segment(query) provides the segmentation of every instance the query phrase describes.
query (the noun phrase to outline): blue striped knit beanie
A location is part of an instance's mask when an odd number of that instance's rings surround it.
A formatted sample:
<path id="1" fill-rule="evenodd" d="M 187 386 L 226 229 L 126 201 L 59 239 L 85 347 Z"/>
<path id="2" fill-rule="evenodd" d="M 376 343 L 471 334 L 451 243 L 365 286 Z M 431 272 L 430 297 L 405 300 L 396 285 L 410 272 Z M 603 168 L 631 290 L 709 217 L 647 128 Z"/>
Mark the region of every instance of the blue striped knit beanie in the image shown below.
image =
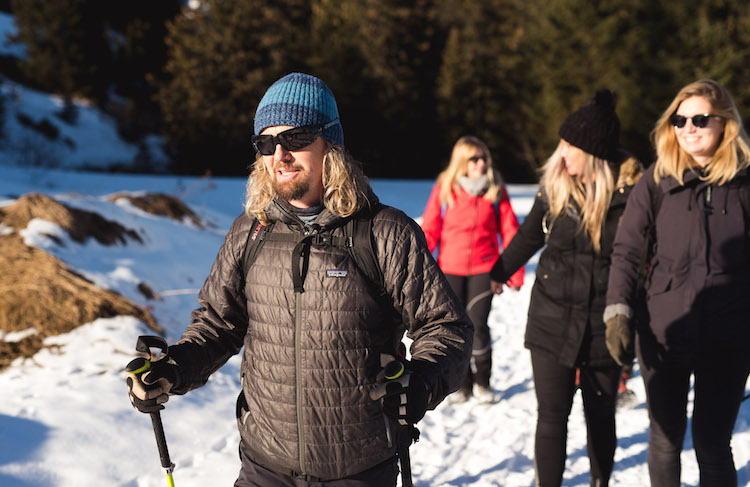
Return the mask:
<path id="1" fill-rule="evenodd" d="M 254 120 L 254 132 L 257 136 L 268 127 L 283 125 L 295 127 L 317 124 L 324 124 L 339 118 L 338 110 L 333 94 L 323 81 L 313 76 L 301 73 L 292 73 L 283 77 L 270 86 L 259 103 Z M 344 146 L 344 139 L 341 124 L 337 123 L 323 132 L 322 137 L 336 145 Z"/>

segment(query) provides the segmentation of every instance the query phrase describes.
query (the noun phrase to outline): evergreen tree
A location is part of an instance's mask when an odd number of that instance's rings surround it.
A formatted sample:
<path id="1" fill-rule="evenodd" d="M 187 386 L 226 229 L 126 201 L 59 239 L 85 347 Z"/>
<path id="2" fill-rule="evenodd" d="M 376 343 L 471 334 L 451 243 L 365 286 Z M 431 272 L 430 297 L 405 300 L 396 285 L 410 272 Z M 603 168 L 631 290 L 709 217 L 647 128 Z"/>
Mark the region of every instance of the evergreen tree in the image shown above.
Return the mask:
<path id="1" fill-rule="evenodd" d="M 22 61 L 21 67 L 26 76 L 40 89 L 60 94 L 68 100 L 75 95 L 85 96 L 99 103 L 106 99 L 108 84 L 108 71 L 111 66 L 105 19 L 107 4 L 96 0 L 62 0 L 51 2 L 40 0 L 12 0 L 11 4 L 17 28 L 17 39 L 25 44 L 27 60 Z"/>
<path id="2" fill-rule="evenodd" d="M 529 92 L 535 94 L 524 103 L 523 116 L 540 139 L 533 149 L 540 160 L 549 155 L 558 139 L 556 131 L 565 116 L 599 87 L 612 88 L 619 96 L 617 109 L 622 125 L 621 143 L 648 165 L 655 156 L 649 138 L 656 120 L 682 86 L 698 79 L 710 77 L 726 85 L 736 98 L 741 108 L 749 102 L 750 91 L 746 85 L 750 68 L 750 31 L 749 6 L 744 2 L 736 1 L 675 3 L 664 0 L 551 0 L 541 4 L 537 23 L 529 23 L 529 35 L 525 38 L 524 57 L 531 61 L 532 85 Z"/>
<path id="3" fill-rule="evenodd" d="M 693 81 L 705 78 L 712 78 L 726 86 L 732 94 L 740 109 L 745 114 L 750 115 L 750 89 L 747 82 L 750 77 L 750 4 L 744 1 L 728 0 L 708 2 L 692 2 L 687 6 L 660 0 L 662 15 L 669 26 L 669 30 L 658 42 L 660 61 L 669 72 L 669 89 L 665 96 L 659 110 L 665 109 L 680 87 Z"/>
<path id="4" fill-rule="evenodd" d="M 369 62 L 364 47 L 368 41 L 364 36 L 361 25 L 366 5 L 358 0 L 320 0 L 313 3 L 310 40 L 309 73 L 322 79 L 329 87 L 335 95 L 343 128 L 346 148 L 356 158 L 362 161 L 369 176 L 387 171 L 379 171 L 374 167 L 382 156 L 383 136 L 380 130 L 384 121 L 376 95 L 380 91 L 379 83 L 368 74 Z"/>
<path id="5" fill-rule="evenodd" d="M 592 96 L 596 89 L 602 87 L 610 88 L 618 94 L 617 109 L 622 128 L 621 143 L 634 152 L 643 160 L 650 160 L 648 134 L 655 117 L 656 108 L 647 101 L 658 95 L 661 88 L 655 80 L 665 76 L 653 53 L 651 39 L 656 35 L 652 32 L 660 18 L 657 5 L 650 0 L 611 0 L 592 2 L 581 0 L 553 0 L 543 4 L 536 23 L 529 24 L 529 33 L 524 46 L 524 57 L 530 60 L 531 85 L 529 89 L 533 96 L 527 96 L 523 108 L 523 115 L 537 139 L 534 148 L 537 159 L 542 162 L 552 153 L 559 139 L 557 131 L 564 118 L 579 106 L 583 99 Z"/>
<path id="6" fill-rule="evenodd" d="M 442 139 L 435 109 L 434 88 L 444 36 L 435 20 L 436 10 L 433 0 L 406 2 L 395 0 L 347 0 L 341 1 L 322 0 L 315 2 L 312 40 L 315 47 L 310 61 L 314 74 L 321 76 L 335 93 L 343 123 L 347 148 L 356 157 L 364 162 L 367 174 L 372 177 L 433 177 L 439 166 L 437 158 L 442 156 Z"/>
<path id="7" fill-rule="evenodd" d="M 121 116 L 122 133 L 130 138 L 136 138 L 146 132 L 159 132 L 161 128 L 160 109 L 155 99 L 156 89 L 160 81 L 164 81 L 163 71 L 167 54 L 165 40 L 167 32 L 167 22 L 173 20 L 180 10 L 181 0 L 162 0 L 155 2 L 148 0 L 133 0 L 126 2 L 113 2 L 107 10 L 113 65 L 111 76 L 114 92 L 125 100 Z"/>
<path id="8" fill-rule="evenodd" d="M 437 86 L 438 112 L 450 147 L 462 135 L 473 134 L 484 140 L 495 156 L 496 163 L 503 175 L 517 181 L 534 182 L 536 165 L 531 149 L 531 142 L 523 118 L 519 116 L 521 96 L 526 84 L 524 63 L 519 50 L 524 32 L 521 21 L 524 17 L 522 6 L 515 0 L 487 0 L 480 2 L 461 2 L 457 0 L 442 1 L 441 12 L 449 33 L 447 43 L 443 52 L 441 68 Z M 448 153 L 443 157 L 447 162 Z"/>
<path id="9" fill-rule="evenodd" d="M 363 40 L 362 49 L 368 64 L 364 75 L 374 81 L 377 90 L 371 94 L 378 106 L 372 117 L 380 123 L 370 133 L 379 137 L 370 143 L 374 163 L 369 170 L 372 175 L 388 174 L 392 177 L 433 177 L 439 172 L 441 159 L 445 157 L 445 142 L 436 112 L 435 81 L 438 77 L 440 57 L 445 41 L 445 35 L 436 20 L 437 11 L 435 0 L 416 0 L 410 3 L 398 0 L 364 0 L 365 8 L 360 25 Z"/>
<path id="10" fill-rule="evenodd" d="M 166 70 L 171 79 L 160 88 L 158 96 L 165 120 L 165 131 L 175 151 L 178 171 L 196 173 L 208 170 L 222 174 L 240 174 L 245 172 L 253 157 L 249 141 L 255 109 L 263 94 L 272 82 L 289 72 L 304 69 L 309 47 L 308 43 L 310 10 L 310 0 L 281 0 L 270 3 L 259 0 L 237 1 L 210 0 L 201 3 L 201 9 L 185 9 L 171 26 L 167 40 L 169 59 Z"/>

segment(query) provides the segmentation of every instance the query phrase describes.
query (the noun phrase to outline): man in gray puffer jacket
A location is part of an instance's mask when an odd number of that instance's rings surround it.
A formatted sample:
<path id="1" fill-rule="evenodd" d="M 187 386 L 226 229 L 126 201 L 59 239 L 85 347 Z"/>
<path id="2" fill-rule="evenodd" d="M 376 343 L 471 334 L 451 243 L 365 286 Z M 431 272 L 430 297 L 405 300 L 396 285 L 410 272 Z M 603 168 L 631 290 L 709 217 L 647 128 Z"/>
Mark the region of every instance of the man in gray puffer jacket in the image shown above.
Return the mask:
<path id="1" fill-rule="evenodd" d="M 249 179 L 245 212 L 232 224 L 199 296 L 201 307 L 192 313 L 192 322 L 177 344 L 169 347 L 169 359 L 154 362 L 150 372 L 129 380 L 131 401 L 142 412 L 158 410 L 171 394 L 181 394 L 205 384 L 209 376 L 243 347 L 242 388 L 237 407 L 242 467 L 236 486 L 296 486 L 319 482 L 337 486 L 395 486 L 397 477 L 395 431 L 397 423 L 415 423 L 458 387 L 467 370 L 474 327 L 432 257 L 419 226 L 402 212 L 386 206 L 373 214 L 372 232 L 375 257 L 383 276 L 384 298 L 373 291 L 373 285 L 345 246 L 329 245 L 333 241 L 346 241 L 345 222 L 372 210 L 379 204 L 359 166 L 343 149 L 343 135 L 333 94 L 320 79 L 292 72 L 269 87 L 255 114 L 253 143 L 258 155 Z M 405 329 L 412 341 L 410 361 L 401 358 L 409 377 L 392 387 L 377 389 L 382 380 L 383 354 L 394 355 Z M 246 242 L 258 238 L 266 239 L 251 267 L 244 268 Z"/>

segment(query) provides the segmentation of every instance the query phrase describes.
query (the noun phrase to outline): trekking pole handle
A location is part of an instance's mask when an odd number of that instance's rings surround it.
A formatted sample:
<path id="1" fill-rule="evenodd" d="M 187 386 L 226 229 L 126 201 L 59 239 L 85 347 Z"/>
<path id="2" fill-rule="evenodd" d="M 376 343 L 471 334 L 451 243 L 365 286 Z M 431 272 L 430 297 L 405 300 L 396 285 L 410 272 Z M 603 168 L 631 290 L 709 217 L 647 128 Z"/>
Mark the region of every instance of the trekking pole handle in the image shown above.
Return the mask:
<path id="1" fill-rule="evenodd" d="M 168 487 L 175 487 L 172 475 L 175 466 L 170 459 L 160 414 L 159 410 L 150 413 L 152 424 L 154 431 L 162 468 L 167 480 Z M 139 357 L 132 360 L 126 367 L 126 372 L 139 376 L 151 369 L 151 361 L 143 357 Z M 140 336 L 136 349 L 140 351 L 148 353 L 148 347 L 146 344 L 146 350 L 142 350 L 142 341 Z"/>
<path id="2" fill-rule="evenodd" d="M 405 371 L 405 367 L 404 364 L 397 360 L 393 360 L 387 364 L 384 368 L 384 378 L 387 380 L 395 380 L 402 376 Z"/>

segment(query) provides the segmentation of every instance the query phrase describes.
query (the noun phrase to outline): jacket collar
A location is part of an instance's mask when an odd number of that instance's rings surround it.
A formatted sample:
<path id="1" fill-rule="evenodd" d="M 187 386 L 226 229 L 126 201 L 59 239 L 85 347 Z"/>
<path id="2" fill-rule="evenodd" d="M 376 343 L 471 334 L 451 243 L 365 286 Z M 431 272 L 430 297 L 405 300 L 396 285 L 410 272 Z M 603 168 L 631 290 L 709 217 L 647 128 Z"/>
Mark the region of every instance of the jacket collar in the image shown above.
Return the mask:
<path id="1" fill-rule="evenodd" d="M 701 181 L 699 172 L 688 169 L 687 168 L 683 174 L 683 182 L 685 187 L 692 186 L 699 187 L 707 185 L 706 181 Z M 679 182 L 674 178 L 672 176 L 660 179 L 660 186 L 664 192 L 670 192 L 680 187 Z M 741 178 L 746 178 L 750 173 L 750 168 L 742 168 L 735 176 L 732 180 L 737 180 Z"/>
<path id="2" fill-rule="evenodd" d="M 301 230 L 306 225 L 296 216 L 288 203 L 282 200 L 274 199 L 265 209 L 267 219 L 271 222 L 279 222 L 291 226 L 298 226 Z M 334 228 L 342 225 L 346 219 L 333 214 L 328 208 L 324 207 L 315 222 L 322 230 L 329 228 Z M 370 208 L 374 208 L 379 202 L 379 200 L 370 187 L 367 188 L 367 201 L 370 204 L 359 212 L 367 211 Z"/>

